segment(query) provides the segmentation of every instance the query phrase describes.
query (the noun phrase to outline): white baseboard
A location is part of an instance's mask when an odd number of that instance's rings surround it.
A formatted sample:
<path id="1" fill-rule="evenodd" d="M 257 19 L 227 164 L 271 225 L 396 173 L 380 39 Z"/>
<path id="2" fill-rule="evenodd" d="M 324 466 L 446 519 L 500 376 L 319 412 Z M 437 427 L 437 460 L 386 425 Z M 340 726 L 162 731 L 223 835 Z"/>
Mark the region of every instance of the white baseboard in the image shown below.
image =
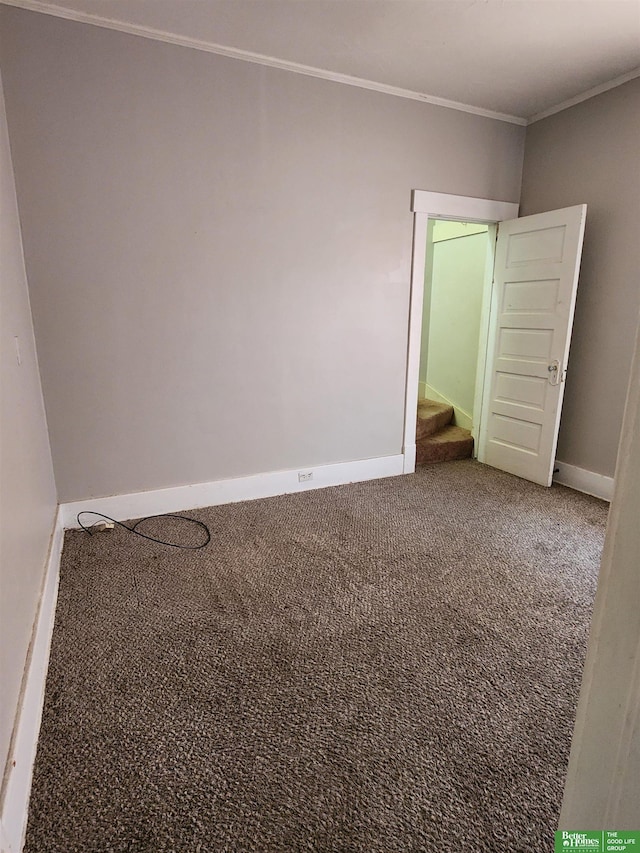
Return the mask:
<path id="1" fill-rule="evenodd" d="M 60 559 L 63 545 L 64 531 L 61 512 L 58 508 L 52 533 L 42 594 L 35 622 L 35 627 L 23 695 L 18 711 L 11 755 L 9 757 L 9 773 L 6 783 L 0 819 L 0 846 L 2 853 L 21 853 L 24 843 L 33 770 L 42 715 L 51 640 L 53 629 L 58 587 Z"/>
<path id="2" fill-rule="evenodd" d="M 88 510 L 103 513 L 119 521 L 151 515 L 175 512 L 210 506 L 249 500 L 386 477 L 404 474 L 404 455 L 398 455 L 324 465 L 303 467 L 292 470 L 272 472 L 237 478 L 143 492 L 112 496 L 61 504 L 63 527 L 67 529 L 79 527 L 77 513 Z M 298 474 L 311 472 L 312 480 L 299 482 Z"/>
<path id="3" fill-rule="evenodd" d="M 610 502 L 613 496 L 614 478 L 561 462 L 556 461 L 555 466 L 558 470 L 553 478 L 554 482 Z"/>

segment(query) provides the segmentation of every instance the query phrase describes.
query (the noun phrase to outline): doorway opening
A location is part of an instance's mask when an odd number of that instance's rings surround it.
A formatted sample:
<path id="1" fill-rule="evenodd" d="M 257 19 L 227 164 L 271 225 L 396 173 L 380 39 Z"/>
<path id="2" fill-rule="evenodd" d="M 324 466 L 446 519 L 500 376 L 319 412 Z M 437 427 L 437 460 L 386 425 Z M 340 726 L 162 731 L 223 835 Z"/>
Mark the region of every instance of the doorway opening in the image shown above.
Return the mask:
<path id="1" fill-rule="evenodd" d="M 413 243 L 409 325 L 403 449 L 404 459 L 404 473 L 414 473 L 416 464 L 416 422 L 420 377 L 423 320 L 425 296 L 425 282 L 428 272 L 427 267 L 430 262 L 427 250 L 428 234 L 434 220 L 446 220 L 488 226 L 485 289 L 483 295 L 480 324 L 480 339 L 478 349 L 477 376 L 484 377 L 485 370 L 491 296 L 491 283 L 493 270 L 496 223 L 518 216 L 518 205 L 514 203 L 445 194 L 419 190 L 414 190 L 412 194 L 412 210 L 414 214 Z M 483 398 L 482 382 L 478 382 L 474 396 L 472 434 L 477 448 L 479 441 L 478 431 L 480 411 Z"/>
<path id="2" fill-rule="evenodd" d="M 547 487 L 552 482 L 576 296 L 586 214 L 585 204 L 517 218 L 517 204 L 419 191 L 413 191 L 414 231 L 405 406 L 404 473 L 415 471 L 417 443 L 416 428 L 428 230 L 430 220 L 456 220 L 465 223 L 493 223 L 497 238 L 487 255 L 492 270 L 485 291 L 481 319 L 472 426 L 478 439 L 477 457 L 481 462 Z"/>
<path id="3" fill-rule="evenodd" d="M 477 455 L 477 437 L 481 404 L 486 344 L 486 325 L 483 321 L 490 298 L 492 245 L 495 240 L 495 225 L 457 220 L 429 218 L 427 233 L 418 390 L 418 416 L 416 436 L 416 463 L 451 460 Z"/>

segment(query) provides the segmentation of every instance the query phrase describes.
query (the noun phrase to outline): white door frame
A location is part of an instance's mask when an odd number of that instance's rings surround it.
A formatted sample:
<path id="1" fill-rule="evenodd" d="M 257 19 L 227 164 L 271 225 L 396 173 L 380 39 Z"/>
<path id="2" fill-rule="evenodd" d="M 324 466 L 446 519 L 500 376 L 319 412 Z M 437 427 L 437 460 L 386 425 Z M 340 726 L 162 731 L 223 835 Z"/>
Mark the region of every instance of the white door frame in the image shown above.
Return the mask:
<path id="1" fill-rule="evenodd" d="M 416 427 L 424 287 L 428 223 L 430 218 L 458 220 L 491 224 L 518 217 L 519 204 L 515 203 L 418 190 L 413 190 L 411 207 L 414 217 L 409 318 L 403 447 L 404 461 L 403 472 L 407 474 L 415 472 L 416 446 Z"/>

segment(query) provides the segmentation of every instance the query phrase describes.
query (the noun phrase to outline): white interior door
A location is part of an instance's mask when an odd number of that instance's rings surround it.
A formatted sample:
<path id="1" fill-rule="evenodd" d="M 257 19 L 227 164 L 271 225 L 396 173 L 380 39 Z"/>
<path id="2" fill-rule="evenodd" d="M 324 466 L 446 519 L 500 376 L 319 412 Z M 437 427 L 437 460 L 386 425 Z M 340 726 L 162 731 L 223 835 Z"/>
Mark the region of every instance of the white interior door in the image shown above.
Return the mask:
<path id="1" fill-rule="evenodd" d="M 499 223 L 492 298 L 490 338 L 478 459 L 482 462 L 545 486 L 551 486 L 572 327 L 586 213 L 586 204 Z"/>

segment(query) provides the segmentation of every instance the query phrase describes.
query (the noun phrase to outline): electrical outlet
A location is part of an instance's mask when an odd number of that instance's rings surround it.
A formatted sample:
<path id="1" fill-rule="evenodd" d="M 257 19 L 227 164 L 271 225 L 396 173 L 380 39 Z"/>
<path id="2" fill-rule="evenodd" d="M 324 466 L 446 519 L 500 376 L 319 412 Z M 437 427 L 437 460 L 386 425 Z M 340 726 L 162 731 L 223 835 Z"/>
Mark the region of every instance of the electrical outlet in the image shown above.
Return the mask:
<path id="1" fill-rule="evenodd" d="M 313 472 L 309 471 L 305 472 L 299 472 L 298 475 L 298 481 L 301 482 L 307 482 L 312 480 L 313 478 Z"/>

